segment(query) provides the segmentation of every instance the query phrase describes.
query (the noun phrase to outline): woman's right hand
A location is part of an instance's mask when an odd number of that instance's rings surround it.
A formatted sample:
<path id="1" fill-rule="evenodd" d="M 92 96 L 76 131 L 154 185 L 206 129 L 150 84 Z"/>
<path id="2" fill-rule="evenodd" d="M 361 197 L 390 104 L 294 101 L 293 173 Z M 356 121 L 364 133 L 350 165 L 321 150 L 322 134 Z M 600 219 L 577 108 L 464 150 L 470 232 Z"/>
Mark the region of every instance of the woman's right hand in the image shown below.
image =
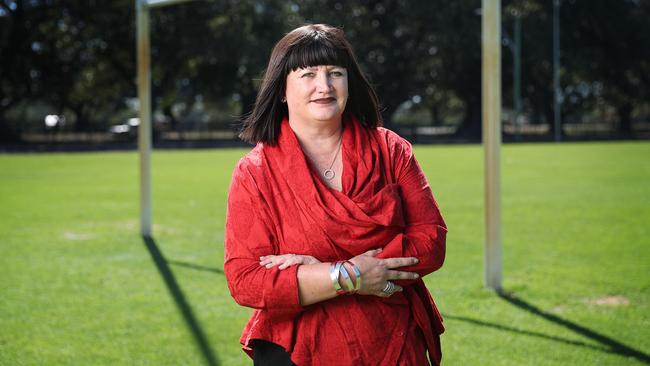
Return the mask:
<path id="1" fill-rule="evenodd" d="M 268 269 L 278 266 L 278 270 L 283 270 L 289 267 L 294 265 L 307 264 L 312 264 L 321 263 L 319 260 L 312 256 L 307 255 L 289 254 L 282 255 L 269 255 L 260 257 L 260 265 L 264 266 Z"/>
<path id="2" fill-rule="evenodd" d="M 399 271 L 393 269 L 413 265 L 418 263 L 418 259 L 414 257 L 401 257 L 381 259 L 374 257 L 381 252 L 381 249 L 374 249 L 352 258 L 350 262 L 354 263 L 359 269 L 361 273 L 361 287 L 357 293 L 364 295 L 372 295 L 382 297 L 390 297 L 392 293 L 388 294 L 382 290 L 386 287 L 388 281 L 393 280 L 411 280 L 418 279 L 419 275 L 414 272 Z M 404 290 L 401 286 L 395 285 L 395 292 Z"/>

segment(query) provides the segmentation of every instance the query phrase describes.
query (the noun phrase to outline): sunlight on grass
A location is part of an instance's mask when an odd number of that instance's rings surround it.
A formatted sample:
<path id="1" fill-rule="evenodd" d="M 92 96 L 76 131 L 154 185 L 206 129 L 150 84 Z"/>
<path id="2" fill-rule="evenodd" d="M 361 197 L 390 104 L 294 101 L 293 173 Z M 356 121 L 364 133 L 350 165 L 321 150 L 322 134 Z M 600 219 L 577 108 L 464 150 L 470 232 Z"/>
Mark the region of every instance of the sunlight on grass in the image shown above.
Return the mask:
<path id="1" fill-rule="evenodd" d="M 134 152 L 68 154 L 0 155 L 0 365 L 104 365 L 129 364 L 156 365 L 209 364 L 209 352 L 223 365 L 252 365 L 237 341 L 251 310 L 237 306 L 230 297 L 223 274 L 223 231 L 226 195 L 232 168 L 245 149 L 187 151 L 156 151 L 153 156 L 154 240 L 163 261 L 155 264 L 151 250 L 138 234 L 138 155 Z M 527 144 L 505 146 L 502 153 L 504 285 L 510 296 L 501 297 L 483 288 L 483 207 L 482 150 L 480 146 L 419 146 L 415 149 L 449 227 L 445 267 L 425 279 L 445 318 L 442 359 L 449 365 L 593 364 L 611 365 L 648 363 L 650 318 L 650 183 L 650 143 L 633 143 Z M 201 332 L 209 350 L 200 347 Z"/>

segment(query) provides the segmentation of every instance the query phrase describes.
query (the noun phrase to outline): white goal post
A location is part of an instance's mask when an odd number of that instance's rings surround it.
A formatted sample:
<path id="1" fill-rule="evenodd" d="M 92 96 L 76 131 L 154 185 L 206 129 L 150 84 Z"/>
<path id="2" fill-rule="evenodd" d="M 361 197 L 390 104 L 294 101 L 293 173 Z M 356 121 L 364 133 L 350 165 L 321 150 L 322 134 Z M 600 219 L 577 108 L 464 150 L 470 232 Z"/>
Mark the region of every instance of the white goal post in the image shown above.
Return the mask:
<path id="1" fill-rule="evenodd" d="M 152 136 L 151 109 L 151 84 L 149 10 L 153 8 L 160 7 L 191 1 L 192 0 L 135 0 L 136 12 L 137 76 L 137 89 L 139 104 L 139 112 L 138 143 L 140 158 L 140 220 L 141 236 L 152 237 L 152 210 L 151 187 L 151 158 Z"/>
<path id="2" fill-rule="evenodd" d="M 502 258 L 501 243 L 500 170 L 501 118 L 501 29 L 501 0 L 482 0 L 482 123 L 484 152 L 485 180 L 485 286 L 501 292 Z M 140 121 L 138 137 L 140 160 L 140 210 L 141 236 L 152 237 L 151 158 L 152 138 L 151 107 L 150 39 L 149 24 L 149 9 L 191 1 L 193 0 L 136 0 L 137 44 L 137 83 Z"/>

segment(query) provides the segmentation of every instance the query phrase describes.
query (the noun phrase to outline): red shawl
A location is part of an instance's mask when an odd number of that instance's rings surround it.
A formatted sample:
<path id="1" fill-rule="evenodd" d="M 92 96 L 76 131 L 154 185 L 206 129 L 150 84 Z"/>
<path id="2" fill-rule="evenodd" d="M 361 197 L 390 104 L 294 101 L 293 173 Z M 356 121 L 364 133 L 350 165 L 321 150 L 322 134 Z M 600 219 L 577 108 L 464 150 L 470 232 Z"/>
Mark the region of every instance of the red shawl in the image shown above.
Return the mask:
<path id="1" fill-rule="evenodd" d="M 340 364 L 371 365 L 421 364 L 425 346 L 433 364 L 439 364 L 441 357 L 439 336 L 444 330 L 442 319 L 423 281 L 397 281 L 406 288 L 387 299 L 359 295 L 345 296 L 304 307 L 298 302 L 297 265 L 281 271 L 276 268 L 266 269 L 258 264 L 261 255 L 293 253 L 311 255 L 324 262 L 348 259 L 374 248 L 384 248 L 379 258 L 414 256 L 419 258 L 419 263 L 403 270 L 416 271 L 423 276 L 440 268 L 444 262 L 446 228 L 426 179 L 413 155 L 411 145 L 392 131 L 383 128 L 367 129 L 354 119 L 345 119 L 342 144 L 343 169 L 341 193 L 326 186 L 305 158 L 297 139 L 287 120 L 283 120 L 278 145 L 259 144 L 236 164 L 229 192 L 225 239 L 225 271 L 231 294 L 239 304 L 255 309 L 243 333 L 241 341 L 246 351 L 251 354 L 250 342 L 254 339 L 263 339 L 280 345 L 291 354 L 292 361 L 298 365 Z"/>

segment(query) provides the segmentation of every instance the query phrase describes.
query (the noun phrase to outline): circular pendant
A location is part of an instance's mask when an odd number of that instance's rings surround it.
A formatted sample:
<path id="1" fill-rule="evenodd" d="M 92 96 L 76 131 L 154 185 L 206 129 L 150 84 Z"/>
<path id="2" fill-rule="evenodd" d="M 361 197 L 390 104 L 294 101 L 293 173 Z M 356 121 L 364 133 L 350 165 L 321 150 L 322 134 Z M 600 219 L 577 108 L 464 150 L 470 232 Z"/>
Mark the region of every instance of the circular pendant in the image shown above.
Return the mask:
<path id="1" fill-rule="evenodd" d="M 335 176 L 335 172 L 333 170 L 329 169 L 328 169 L 324 171 L 323 176 L 328 180 L 332 180 Z"/>

